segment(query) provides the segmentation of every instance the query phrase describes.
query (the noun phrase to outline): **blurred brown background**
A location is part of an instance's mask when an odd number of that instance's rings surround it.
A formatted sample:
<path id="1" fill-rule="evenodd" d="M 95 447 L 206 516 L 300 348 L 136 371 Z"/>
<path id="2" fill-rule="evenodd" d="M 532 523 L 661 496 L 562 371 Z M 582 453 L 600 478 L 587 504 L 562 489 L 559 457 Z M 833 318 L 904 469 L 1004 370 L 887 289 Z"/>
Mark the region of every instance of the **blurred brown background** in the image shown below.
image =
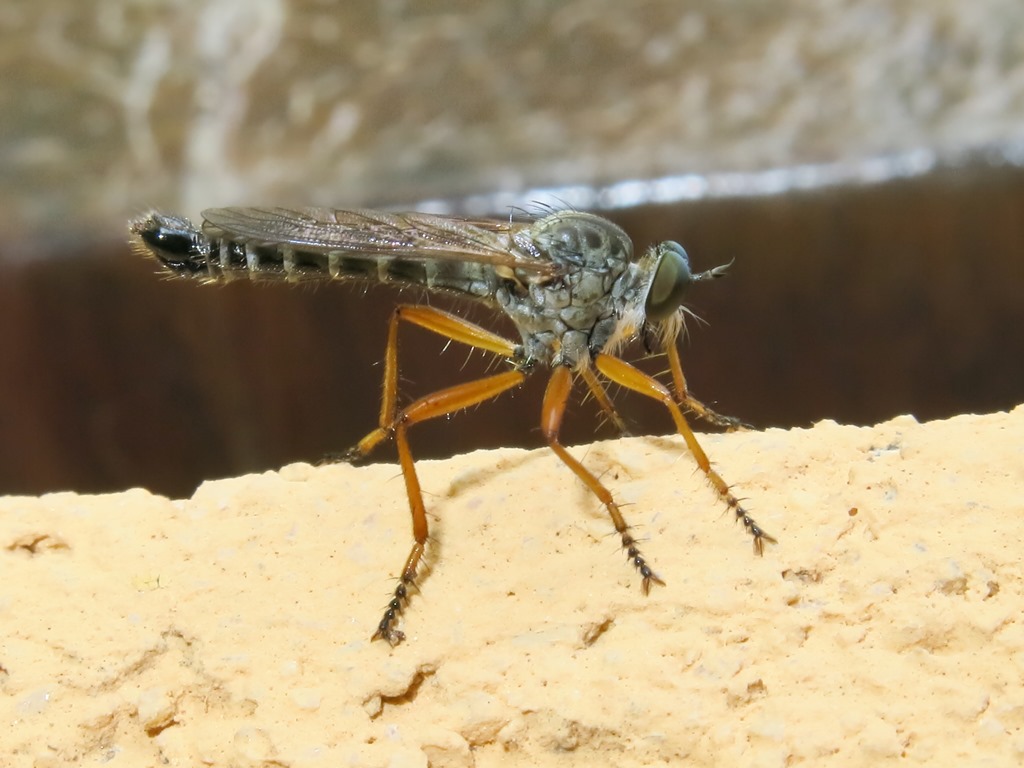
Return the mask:
<path id="1" fill-rule="evenodd" d="M 603 211 L 631 232 L 639 248 L 666 237 L 683 241 L 698 269 L 736 259 L 729 279 L 694 290 L 690 304 L 710 325 L 693 324 L 682 353 L 692 388 L 705 400 L 756 425 L 805 425 L 822 418 L 865 424 L 906 412 L 922 419 L 1007 408 L 1024 401 L 1024 170 L 1024 8 L 1013 2 L 848 2 L 813 11 L 800 2 L 453 2 L 226 0 L 167 3 L 46 1 L 8 4 L 0 14 L 0 324 L 0 493 L 110 490 L 138 485 L 179 496 L 205 478 L 270 468 L 344 449 L 375 424 L 386 316 L 397 295 L 384 289 L 327 284 L 315 290 L 243 285 L 207 288 L 163 280 L 124 245 L 125 221 L 152 206 L 196 216 L 204 207 L 238 204 L 405 206 L 506 215 L 509 204 L 566 202 Z M 492 445 L 536 445 L 541 374 L 524 391 L 412 434 L 418 456 L 436 456 Z M 483 361 L 410 330 L 402 360 L 409 395 L 464 379 Z M 635 432 L 667 432 L 670 420 L 649 404 L 619 398 Z M 594 409 L 585 403 L 571 413 L 566 438 L 576 443 L 594 437 Z"/>

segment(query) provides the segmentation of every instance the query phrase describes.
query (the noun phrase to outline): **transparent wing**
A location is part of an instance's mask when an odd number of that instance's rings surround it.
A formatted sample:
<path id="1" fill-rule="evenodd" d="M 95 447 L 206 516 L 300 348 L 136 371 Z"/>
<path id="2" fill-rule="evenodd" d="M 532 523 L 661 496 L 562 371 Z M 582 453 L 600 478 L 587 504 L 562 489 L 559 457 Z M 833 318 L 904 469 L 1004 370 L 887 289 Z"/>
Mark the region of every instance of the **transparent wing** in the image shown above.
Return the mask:
<path id="1" fill-rule="evenodd" d="M 289 244 L 303 249 L 324 252 L 346 251 L 355 254 L 416 260 L 453 260 L 486 264 L 545 275 L 555 275 L 559 270 L 553 263 L 521 251 L 516 247 L 513 236 L 529 227 L 529 223 L 455 217 L 418 213 L 391 213 L 369 210 L 339 210 L 324 208 L 305 208 L 301 209 L 232 207 L 203 210 L 204 230 L 214 227 L 231 237 L 260 244 Z"/>

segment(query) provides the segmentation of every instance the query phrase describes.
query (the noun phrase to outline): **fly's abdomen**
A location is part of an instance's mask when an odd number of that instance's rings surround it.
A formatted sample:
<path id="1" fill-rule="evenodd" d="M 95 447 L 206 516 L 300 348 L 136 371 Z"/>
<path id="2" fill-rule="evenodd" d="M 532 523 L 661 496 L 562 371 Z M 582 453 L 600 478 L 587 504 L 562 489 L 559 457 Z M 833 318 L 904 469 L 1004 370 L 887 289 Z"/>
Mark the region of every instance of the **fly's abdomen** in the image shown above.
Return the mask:
<path id="1" fill-rule="evenodd" d="M 167 268 L 174 273 L 202 278 L 210 276 L 208 268 L 210 248 L 210 241 L 186 218 L 161 214 L 155 212 L 130 222 L 131 245 L 139 252 L 154 256 Z"/>
<path id="2" fill-rule="evenodd" d="M 257 242 L 241 239 L 208 224 L 201 230 L 183 217 L 152 213 L 133 222 L 130 229 L 135 247 L 155 257 L 172 273 L 207 281 L 226 281 L 239 278 L 294 282 L 314 280 L 353 280 L 421 286 L 428 289 L 453 291 L 479 298 L 491 297 L 499 280 L 492 266 L 472 262 L 427 258 L 416 259 L 335 249 L 314 249 L 284 242 Z"/>

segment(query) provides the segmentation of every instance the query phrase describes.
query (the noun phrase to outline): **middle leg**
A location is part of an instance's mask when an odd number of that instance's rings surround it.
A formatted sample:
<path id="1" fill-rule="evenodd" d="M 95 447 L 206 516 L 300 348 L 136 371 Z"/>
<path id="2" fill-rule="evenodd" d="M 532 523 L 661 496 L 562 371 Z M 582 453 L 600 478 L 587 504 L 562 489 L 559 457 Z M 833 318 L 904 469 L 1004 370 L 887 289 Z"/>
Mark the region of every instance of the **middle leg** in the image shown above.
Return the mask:
<path id="1" fill-rule="evenodd" d="M 541 426 L 545 439 L 556 454 L 606 507 L 616 531 L 620 535 L 622 548 L 642 576 L 642 591 L 647 594 L 652 583 L 664 585 L 664 581 L 656 575 L 640 552 L 636 540 L 632 535 L 629 527 L 611 493 L 598 478 L 573 457 L 559 441 L 559 433 L 573 381 L 573 373 L 566 365 L 556 365 L 549 380 L 542 405 Z"/>

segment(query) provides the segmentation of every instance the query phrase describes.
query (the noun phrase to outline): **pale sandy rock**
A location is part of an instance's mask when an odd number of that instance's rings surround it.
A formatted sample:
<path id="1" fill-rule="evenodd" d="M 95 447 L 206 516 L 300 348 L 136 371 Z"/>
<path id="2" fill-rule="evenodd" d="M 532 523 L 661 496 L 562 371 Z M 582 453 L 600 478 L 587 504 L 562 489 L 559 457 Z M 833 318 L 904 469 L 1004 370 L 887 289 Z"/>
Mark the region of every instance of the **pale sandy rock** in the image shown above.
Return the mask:
<path id="1" fill-rule="evenodd" d="M 492 451 L 419 465 L 433 527 L 432 567 L 403 622 L 410 639 L 396 649 L 369 640 L 409 546 L 403 483 L 395 466 L 289 466 L 277 472 L 205 483 L 189 501 L 170 501 L 139 489 L 93 498 L 69 493 L 0 499 L 0 679 L 4 765 L 252 766 L 749 765 L 1019 764 L 1024 758 L 1024 636 L 1021 549 L 1024 521 L 1024 406 L 1012 412 L 921 424 L 905 416 L 868 429 L 823 422 L 807 430 L 748 432 L 702 438 L 713 461 L 779 542 L 758 559 L 674 438 L 637 438 L 575 448 L 617 494 L 665 585 L 644 597 L 600 506 L 550 452 Z"/>

